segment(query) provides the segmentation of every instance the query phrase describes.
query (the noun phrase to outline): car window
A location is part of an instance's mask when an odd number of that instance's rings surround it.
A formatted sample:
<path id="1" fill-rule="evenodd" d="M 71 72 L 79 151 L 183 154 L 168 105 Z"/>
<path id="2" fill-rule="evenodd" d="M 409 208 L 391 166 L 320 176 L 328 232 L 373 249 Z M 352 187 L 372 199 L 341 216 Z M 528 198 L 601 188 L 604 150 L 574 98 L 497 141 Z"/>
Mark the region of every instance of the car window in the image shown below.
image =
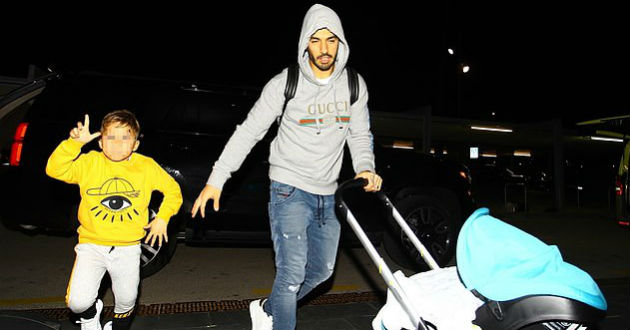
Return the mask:
<path id="1" fill-rule="evenodd" d="M 237 95 L 229 93 L 198 93 L 187 91 L 181 91 L 164 100 L 164 104 L 168 104 L 166 114 L 160 125 L 160 129 L 166 131 L 173 131 L 214 135 L 224 135 L 231 134 L 234 130 L 236 125 L 240 124 L 246 117 L 255 100 L 250 96 Z"/>
<path id="2" fill-rule="evenodd" d="M 160 130 L 176 132 L 198 132 L 199 130 L 198 124 L 199 118 L 199 114 L 198 105 L 194 103 L 189 99 L 185 99 L 179 95 L 172 95 L 162 103 L 167 106 L 164 108 L 165 114 L 160 123 Z"/>
<path id="3" fill-rule="evenodd" d="M 209 98 L 199 107 L 200 115 L 199 119 L 200 127 L 200 131 L 207 133 L 227 133 L 231 134 L 234 130 L 236 125 L 240 124 L 246 117 L 254 102 L 251 98 L 247 98 L 233 95 L 215 95 L 217 97 Z"/>
<path id="4" fill-rule="evenodd" d="M 89 113 L 92 129 L 95 130 L 105 114 L 113 110 L 126 109 L 136 112 L 138 108 L 138 99 L 143 94 L 132 85 L 109 79 L 64 79 L 50 84 L 34 104 L 30 116 L 39 121 L 62 123 L 74 123 L 79 120 L 83 121 L 84 115 Z"/>
<path id="5" fill-rule="evenodd" d="M 234 89 L 228 89 L 193 91 L 183 87 L 180 83 L 165 81 L 146 81 L 99 76 L 82 75 L 73 77 L 68 77 L 49 85 L 34 105 L 30 115 L 39 121 L 68 125 L 73 125 L 78 121 L 82 121 L 86 113 L 90 115 L 92 129 L 96 130 L 104 115 L 112 110 L 127 109 L 135 113 L 141 125 L 141 131 L 159 130 L 167 132 L 218 135 L 230 135 L 238 124 L 243 122 L 259 94 L 255 91 L 241 91 Z"/>

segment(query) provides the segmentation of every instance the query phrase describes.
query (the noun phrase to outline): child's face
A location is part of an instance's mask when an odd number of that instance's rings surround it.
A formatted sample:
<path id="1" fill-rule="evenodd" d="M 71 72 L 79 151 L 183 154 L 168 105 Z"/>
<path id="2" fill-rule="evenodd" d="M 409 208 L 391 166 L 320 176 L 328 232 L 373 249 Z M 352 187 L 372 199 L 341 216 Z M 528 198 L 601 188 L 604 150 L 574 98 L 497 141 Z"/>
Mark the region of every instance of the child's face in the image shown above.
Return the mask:
<path id="1" fill-rule="evenodd" d="M 99 144 L 107 158 L 113 161 L 120 161 L 127 160 L 131 155 L 139 147 L 139 142 L 136 138 L 135 133 L 127 126 L 122 126 L 118 123 L 114 123 L 107 127 L 99 140 Z"/>

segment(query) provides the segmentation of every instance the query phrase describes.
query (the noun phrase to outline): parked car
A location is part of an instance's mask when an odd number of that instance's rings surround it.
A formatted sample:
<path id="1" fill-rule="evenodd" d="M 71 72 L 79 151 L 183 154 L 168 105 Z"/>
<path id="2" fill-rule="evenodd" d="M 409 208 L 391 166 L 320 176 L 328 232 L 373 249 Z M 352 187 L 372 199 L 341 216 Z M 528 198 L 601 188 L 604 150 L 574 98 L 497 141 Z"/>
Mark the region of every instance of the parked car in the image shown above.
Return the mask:
<path id="1" fill-rule="evenodd" d="M 616 179 L 615 186 L 615 207 L 617 220 L 618 224 L 630 228 L 630 193 L 629 189 L 630 185 L 630 176 L 628 171 L 630 154 L 630 139 L 626 136 L 624 149 L 623 149 Z"/>
<path id="2" fill-rule="evenodd" d="M 243 121 L 261 91 L 254 89 L 213 86 L 177 81 L 130 77 L 93 73 L 67 73 L 36 81 L 0 99 L 0 109 L 18 104 L 30 104 L 15 132 L 14 140 L 11 146 L 10 159 L 0 163 L 11 163 L 3 169 L 2 186 L 8 190 L 0 214 L 5 225 L 12 228 L 42 232 L 74 233 L 78 225 L 76 217 L 79 198 L 77 187 L 46 177 L 44 170 L 47 159 L 59 142 L 68 137 L 68 132 L 86 113 L 90 115 L 92 130 L 96 130 L 104 114 L 112 110 L 125 108 L 135 112 L 141 125 L 141 143 L 138 152 L 152 157 L 180 183 L 184 200 L 182 207 L 169 226 L 169 241 L 150 262 L 143 263 L 142 274 L 146 277 L 156 272 L 169 262 L 179 240 L 191 245 L 223 244 L 236 245 L 270 244 L 267 210 L 269 180 L 267 175 L 269 143 L 275 135 L 275 124 L 250 153 L 240 170 L 236 172 L 224 187 L 220 211 L 216 213 L 208 207 L 205 219 L 191 219 L 191 206 L 206 182 L 211 168 L 237 124 Z M 454 255 L 457 234 L 462 223 L 474 209 L 470 173 L 463 165 L 410 150 L 393 148 L 390 137 L 381 137 L 376 134 L 374 144 L 378 171 L 385 183 L 383 188 L 441 266 L 447 264 Z M 390 225 L 392 221 L 374 195 L 359 191 L 348 193 L 346 201 L 375 243 L 383 242 L 387 251 L 395 261 L 406 267 L 422 268 L 424 264 L 408 242 L 402 239 L 399 230 Z M 353 178 L 351 163 L 347 152 L 340 180 Z M 358 242 L 348 227 L 342 231 L 342 245 Z M 153 193 L 151 207 L 154 211 L 161 200 L 160 193 Z M 83 148 L 84 152 L 99 147 L 94 140 Z"/>
<path id="3" fill-rule="evenodd" d="M 630 115 L 626 114 L 612 117 L 600 118 L 577 123 L 582 135 L 595 136 L 600 139 L 607 139 L 622 143 L 619 149 L 620 159 L 618 166 L 614 167 L 614 194 L 615 221 L 622 227 L 630 228 L 630 190 L 629 192 L 630 176 L 628 173 L 630 154 Z"/>

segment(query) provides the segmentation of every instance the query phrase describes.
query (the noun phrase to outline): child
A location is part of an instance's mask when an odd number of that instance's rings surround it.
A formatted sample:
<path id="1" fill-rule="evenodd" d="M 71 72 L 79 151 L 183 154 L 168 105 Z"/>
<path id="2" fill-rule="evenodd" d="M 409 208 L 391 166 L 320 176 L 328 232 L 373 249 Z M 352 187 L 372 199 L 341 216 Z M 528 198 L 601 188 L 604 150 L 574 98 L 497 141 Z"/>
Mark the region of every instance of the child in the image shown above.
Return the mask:
<path id="1" fill-rule="evenodd" d="M 89 133 L 89 116 L 85 115 L 84 123 L 79 122 L 70 132 L 70 138 L 62 142 L 50 156 L 46 169 L 47 175 L 65 182 L 79 185 L 81 198 L 78 213 L 80 225 L 78 229 L 79 241 L 75 248 L 76 257 L 65 300 L 69 308 L 80 317 L 81 329 L 101 329 L 99 317 L 104 304 L 97 296 L 101 281 L 106 271 L 110 274 L 115 302 L 114 319 L 106 324 L 103 329 L 129 329 L 138 291 L 141 253 L 140 241 L 148 230 L 145 242 L 153 244 L 157 241 L 160 246 L 163 240 L 167 242 L 167 224 L 170 218 L 178 212 L 182 202 L 181 190 L 177 182 L 151 158 L 135 153 L 139 145 L 138 139 L 140 128 L 134 114 L 126 110 L 117 110 L 106 115 L 102 122 L 100 132 Z M 153 190 L 159 190 L 165 196 L 154 220 L 149 223 L 148 207 Z M 81 147 L 100 136 L 99 142 L 102 152 L 93 151 L 82 154 Z"/>

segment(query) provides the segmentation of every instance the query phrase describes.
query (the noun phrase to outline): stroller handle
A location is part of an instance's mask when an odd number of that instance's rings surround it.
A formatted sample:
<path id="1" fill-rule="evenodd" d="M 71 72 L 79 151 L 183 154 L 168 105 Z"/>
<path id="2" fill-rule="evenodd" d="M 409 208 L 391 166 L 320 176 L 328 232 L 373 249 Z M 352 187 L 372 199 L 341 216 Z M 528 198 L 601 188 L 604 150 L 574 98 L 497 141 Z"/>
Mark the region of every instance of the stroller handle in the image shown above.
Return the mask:
<path id="1" fill-rule="evenodd" d="M 335 193 L 335 199 L 336 205 L 340 205 L 343 203 L 345 206 L 345 202 L 343 199 L 343 194 L 346 190 L 356 188 L 361 188 L 367 185 L 370 182 L 364 178 L 356 178 L 349 180 L 345 181 L 339 185 Z M 391 203 L 385 194 L 381 190 L 374 193 L 386 206 L 390 207 Z"/>
<path id="2" fill-rule="evenodd" d="M 367 179 L 363 178 L 355 178 L 357 179 L 347 180 L 340 184 L 335 193 L 335 199 L 336 205 L 345 204 L 344 200 L 343 199 L 343 194 L 346 190 L 354 188 L 361 188 L 365 186 L 369 183 Z"/>
<path id="3" fill-rule="evenodd" d="M 349 180 L 345 181 L 339 185 L 335 193 L 335 202 L 337 206 L 341 208 L 344 212 L 342 213 L 345 217 L 345 211 L 347 211 L 347 206 L 343 198 L 343 195 L 346 190 L 356 188 L 362 188 L 366 186 L 369 182 L 366 178 L 356 178 Z M 386 207 L 391 208 L 391 203 L 386 195 L 381 191 L 374 192 L 380 201 L 381 200 L 386 206 Z"/>
<path id="4" fill-rule="evenodd" d="M 358 178 L 346 181 L 339 185 L 335 194 L 335 199 L 336 205 L 339 209 L 339 214 L 343 216 L 357 236 L 375 265 L 377 265 L 380 273 L 396 299 L 402 306 L 412 323 L 417 326 L 417 330 L 426 330 L 428 329 L 423 320 L 416 311 L 411 300 L 403 290 L 400 284 L 367 236 L 347 206 L 343 198 L 344 191 L 351 188 L 358 188 L 363 187 L 369 182 L 363 178 Z M 379 198 L 389 207 L 393 208 L 384 193 L 379 192 Z"/>
<path id="5" fill-rule="evenodd" d="M 384 192 L 380 191 L 376 191 L 376 196 L 384 205 L 387 209 L 388 212 L 399 226 L 401 230 L 410 241 L 419 253 L 421 257 L 431 269 L 439 269 L 440 267 L 428 250 L 420 241 L 409 225 L 404 219 Z M 335 203 L 340 210 L 340 214 L 348 221 L 347 217 L 350 211 L 343 198 L 343 194 L 347 189 L 363 187 L 368 184 L 368 180 L 363 178 L 355 178 L 357 179 L 348 180 L 340 184 L 335 193 Z"/>

